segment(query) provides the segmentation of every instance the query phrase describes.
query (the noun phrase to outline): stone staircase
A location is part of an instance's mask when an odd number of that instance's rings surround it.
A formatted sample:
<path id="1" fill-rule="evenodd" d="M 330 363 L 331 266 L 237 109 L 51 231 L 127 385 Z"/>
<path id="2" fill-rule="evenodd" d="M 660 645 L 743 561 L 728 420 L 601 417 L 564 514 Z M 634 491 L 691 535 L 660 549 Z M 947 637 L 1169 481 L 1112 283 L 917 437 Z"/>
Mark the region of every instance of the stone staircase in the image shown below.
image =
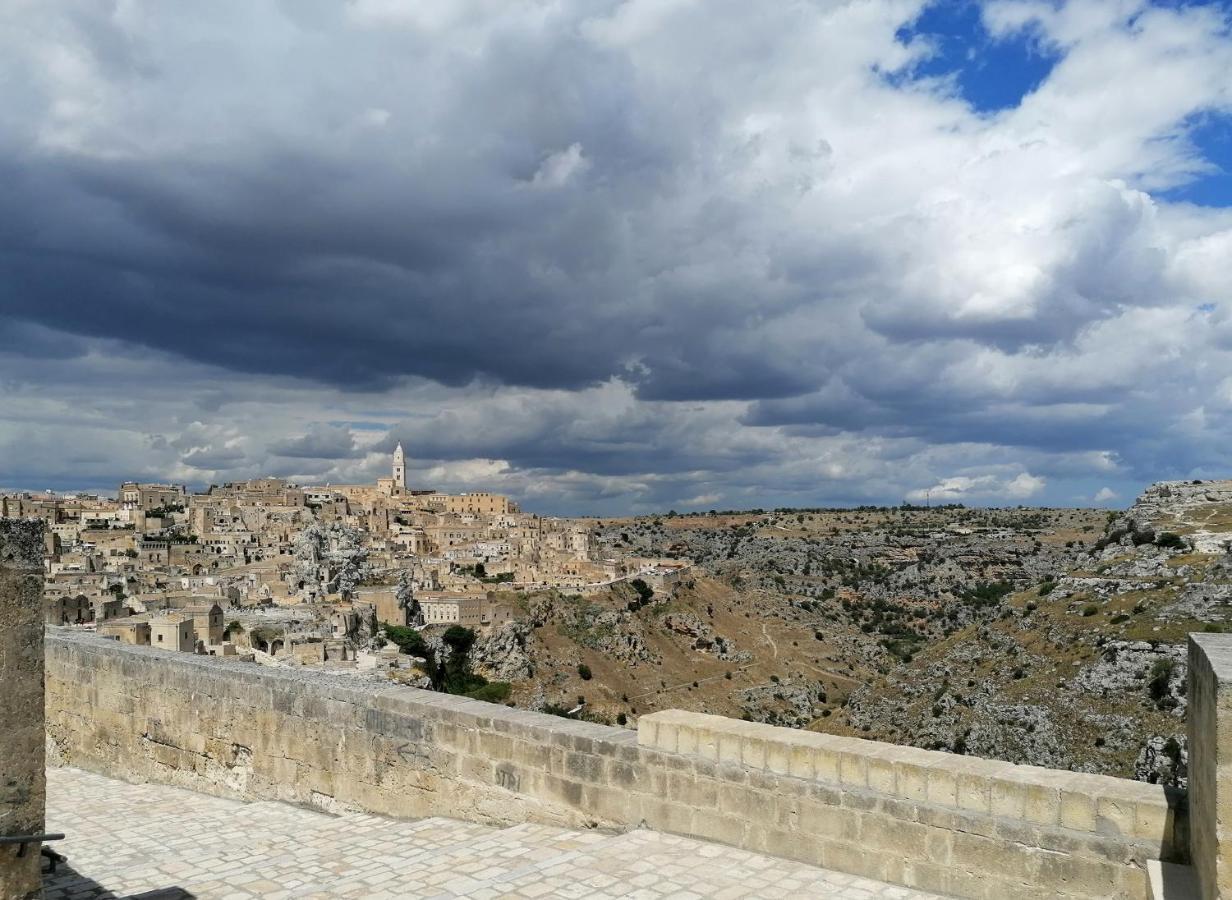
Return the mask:
<path id="1" fill-rule="evenodd" d="M 69 836 L 57 848 L 69 861 L 44 881 L 48 900 L 90 900 L 113 897 L 172 898 L 274 898 L 631 897 L 720 898 L 757 897 L 914 898 L 927 896 L 910 890 L 727 847 L 645 830 L 614 834 L 529 823 L 500 828 L 443 818 L 404 821 L 363 814 L 334 815 L 274 802 L 243 803 L 160 785 L 133 785 L 71 768 L 48 771 L 48 829 Z"/>

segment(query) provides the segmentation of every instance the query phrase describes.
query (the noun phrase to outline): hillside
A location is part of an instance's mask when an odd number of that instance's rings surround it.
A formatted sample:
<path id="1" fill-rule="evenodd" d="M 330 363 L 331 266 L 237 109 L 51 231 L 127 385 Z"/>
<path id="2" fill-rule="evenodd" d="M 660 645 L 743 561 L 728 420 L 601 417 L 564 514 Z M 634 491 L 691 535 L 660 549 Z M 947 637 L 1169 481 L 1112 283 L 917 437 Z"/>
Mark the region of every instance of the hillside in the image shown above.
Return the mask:
<path id="1" fill-rule="evenodd" d="M 983 618 L 933 645 L 855 694 L 841 714 L 815 728 L 1036 764 L 1184 783 L 1186 633 L 1230 628 L 1229 598 L 1232 594 L 1228 541 L 1232 539 L 1232 482 L 1158 484 L 1147 491 L 1130 510 L 1111 519 L 1102 536 L 1065 576 L 1012 592 Z"/>
<path id="2" fill-rule="evenodd" d="M 662 708 L 676 707 L 1015 761 L 1176 782 L 1184 779 L 1184 635 L 1191 630 L 1222 628 L 1228 614 L 1229 564 L 1223 541 L 1232 538 L 1232 483 L 1157 484 L 1123 515 L 1088 509 L 965 509 L 961 507 L 753 512 L 612 520 L 601 523 L 601 542 L 628 552 L 694 559 L 694 577 L 669 597 L 643 597 L 629 585 L 589 599 L 554 592 L 509 597 L 523 615 L 478 644 L 475 659 L 480 672 L 514 683 L 513 703 L 534 708 L 573 709 L 598 720 L 619 721 Z"/>

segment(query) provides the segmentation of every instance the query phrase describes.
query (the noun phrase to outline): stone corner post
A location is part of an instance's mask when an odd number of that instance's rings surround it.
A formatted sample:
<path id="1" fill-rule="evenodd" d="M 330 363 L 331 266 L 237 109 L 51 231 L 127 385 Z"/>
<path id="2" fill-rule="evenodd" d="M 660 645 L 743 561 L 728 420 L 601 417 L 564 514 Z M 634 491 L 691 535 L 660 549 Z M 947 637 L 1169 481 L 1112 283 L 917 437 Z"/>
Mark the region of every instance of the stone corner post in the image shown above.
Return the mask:
<path id="1" fill-rule="evenodd" d="M 0 518 L 0 836 L 43 834 L 45 825 L 44 714 L 43 574 L 44 530 L 42 521 Z M 0 845 L 0 897 L 20 899 L 42 897 L 40 843 L 27 845 L 21 854 L 17 845 Z"/>
<path id="2" fill-rule="evenodd" d="M 1189 813 L 1192 859 L 1203 898 L 1232 898 L 1232 634 L 1194 633 L 1189 635 L 1188 672 Z"/>

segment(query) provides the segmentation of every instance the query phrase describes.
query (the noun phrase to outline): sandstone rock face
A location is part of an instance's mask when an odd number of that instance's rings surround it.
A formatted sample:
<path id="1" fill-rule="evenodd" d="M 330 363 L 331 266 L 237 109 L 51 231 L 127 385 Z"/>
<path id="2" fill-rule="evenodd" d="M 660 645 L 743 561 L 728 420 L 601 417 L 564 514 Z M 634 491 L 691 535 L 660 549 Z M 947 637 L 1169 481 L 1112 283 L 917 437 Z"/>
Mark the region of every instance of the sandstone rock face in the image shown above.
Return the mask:
<path id="1" fill-rule="evenodd" d="M 1156 683 L 1156 695 L 1152 699 L 1161 708 L 1169 708 L 1176 718 L 1183 718 L 1187 703 L 1185 693 L 1187 654 L 1186 648 L 1179 645 L 1154 643 L 1142 641 L 1110 641 L 1104 645 L 1101 661 L 1081 671 L 1073 682 L 1079 689 L 1105 696 L 1117 693 L 1142 693 L 1145 687 L 1149 692 L 1152 681 Z"/>
<path id="2" fill-rule="evenodd" d="M 0 835 L 41 834 L 44 830 L 45 792 L 44 751 L 44 665 L 42 583 L 43 523 L 37 520 L 0 519 Z M 0 897 L 16 900 L 41 896 L 39 844 L 29 846 L 20 858 L 13 847 L 0 847 Z"/>
<path id="3" fill-rule="evenodd" d="M 1146 742 L 1139 755 L 1135 769 L 1135 779 L 1149 783 L 1181 787 L 1186 787 L 1188 780 L 1188 742 L 1185 736 L 1174 737 L 1152 736 Z"/>
<path id="4" fill-rule="evenodd" d="M 710 625 L 694 613 L 671 613 L 663 618 L 663 624 L 666 629 L 691 639 L 691 648 L 700 652 L 713 653 L 716 658 L 727 661 L 744 662 L 752 657 L 748 651 L 737 650 L 733 642 L 724 636 L 715 634 Z"/>
<path id="5" fill-rule="evenodd" d="M 512 620 L 494 628 L 477 640 L 470 652 L 470 660 L 473 670 L 492 681 L 512 682 L 529 678 L 534 675 L 534 667 L 527 651 L 527 642 L 533 629 L 528 621 Z"/>
<path id="6" fill-rule="evenodd" d="M 769 683 L 741 690 L 740 695 L 750 717 L 755 721 L 799 727 L 818 717 L 823 707 L 821 702 L 824 692 L 815 684 L 779 683 Z"/>

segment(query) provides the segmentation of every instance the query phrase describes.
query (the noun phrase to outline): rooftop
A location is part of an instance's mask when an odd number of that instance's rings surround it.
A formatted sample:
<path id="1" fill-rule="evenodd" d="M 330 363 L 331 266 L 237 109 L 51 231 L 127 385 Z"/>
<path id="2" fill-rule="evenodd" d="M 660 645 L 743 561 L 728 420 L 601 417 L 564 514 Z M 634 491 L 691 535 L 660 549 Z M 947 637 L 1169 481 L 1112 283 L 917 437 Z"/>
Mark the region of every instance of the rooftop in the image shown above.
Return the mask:
<path id="1" fill-rule="evenodd" d="M 333 815 L 275 802 L 244 803 L 157 784 L 132 784 L 72 768 L 48 769 L 47 830 L 68 835 L 54 847 L 69 858 L 45 883 L 47 900 L 140 896 L 146 900 L 341 897 L 369 898 L 626 897 L 698 900 L 702 898 L 789 897 L 920 900 L 934 895 L 723 846 L 647 830 L 615 834 L 528 824 L 497 828 L 444 818 L 397 820 L 366 814 Z"/>

